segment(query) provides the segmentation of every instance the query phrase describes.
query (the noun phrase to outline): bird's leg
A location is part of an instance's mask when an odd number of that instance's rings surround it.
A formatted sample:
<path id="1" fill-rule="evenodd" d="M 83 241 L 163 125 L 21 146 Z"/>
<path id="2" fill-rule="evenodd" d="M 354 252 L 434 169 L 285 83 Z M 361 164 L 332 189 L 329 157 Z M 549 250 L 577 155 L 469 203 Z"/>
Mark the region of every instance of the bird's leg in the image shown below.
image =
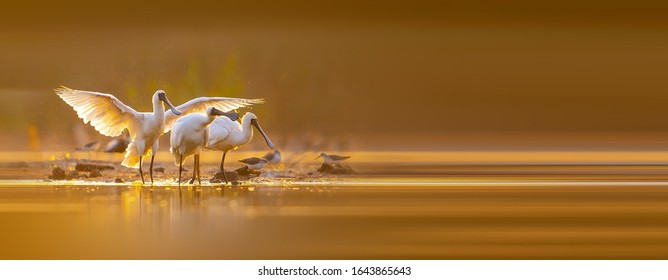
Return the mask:
<path id="1" fill-rule="evenodd" d="M 200 155 L 198 154 L 196 155 L 197 161 L 197 173 L 198 183 L 201 187 L 201 178 L 200 161 Z"/>
<path id="2" fill-rule="evenodd" d="M 220 169 L 223 174 L 223 176 L 226 184 L 227 182 L 228 184 L 228 180 L 226 174 L 224 170 L 224 163 L 226 155 L 226 152 L 224 152 L 222 158 L 221 162 Z"/>
<path id="3" fill-rule="evenodd" d="M 193 184 L 196 178 L 196 176 L 197 168 L 196 170 L 197 164 L 197 158 L 195 155 L 193 158 L 194 162 L 193 169 L 193 174 L 191 180 L 187 183 L 189 184 Z"/>
<path id="4" fill-rule="evenodd" d="M 179 172 L 178 181 L 179 197 L 179 201 L 182 205 L 182 196 L 180 184 L 181 180 L 182 166 L 182 155 L 180 155 Z"/>
<path id="5" fill-rule="evenodd" d="M 151 154 L 150 173 L 151 185 L 153 185 L 153 169 L 154 159 L 159 147 L 159 139 L 156 139 L 153 144 L 151 148 Z"/>
<path id="6" fill-rule="evenodd" d="M 180 190 L 180 186 L 182 170 L 182 163 L 183 157 L 181 154 L 180 158 L 179 167 L 179 174 L 178 178 L 179 192 Z"/>
<path id="7" fill-rule="evenodd" d="M 152 155 L 150 165 L 150 173 L 151 185 L 153 185 L 153 167 L 155 155 Z"/>
<path id="8" fill-rule="evenodd" d="M 143 177 L 142 162 L 142 156 L 140 156 L 139 159 L 139 169 L 140 175 L 142 182 L 142 184 L 145 184 L 144 175 Z"/>
<path id="9" fill-rule="evenodd" d="M 222 173 L 224 169 L 224 161 L 226 152 L 223 152 L 222 161 L 221 159 L 220 169 Z"/>

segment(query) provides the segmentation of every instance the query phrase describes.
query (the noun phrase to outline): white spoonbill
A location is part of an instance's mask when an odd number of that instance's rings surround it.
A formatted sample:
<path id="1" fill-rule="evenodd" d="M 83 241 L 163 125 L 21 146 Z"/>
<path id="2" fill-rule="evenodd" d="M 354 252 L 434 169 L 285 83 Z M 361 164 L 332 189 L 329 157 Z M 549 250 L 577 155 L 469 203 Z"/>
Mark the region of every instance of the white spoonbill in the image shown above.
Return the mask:
<path id="1" fill-rule="evenodd" d="M 127 167 L 138 168 L 143 182 L 145 182 L 141 165 L 143 156 L 151 151 L 151 161 L 150 172 L 151 182 L 153 182 L 153 162 L 159 146 L 158 137 L 168 130 L 182 113 L 204 112 L 208 106 L 213 106 L 223 111 L 227 111 L 254 104 L 263 103 L 262 99 L 251 99 L 216 97 L 202 97 L 193 99 L 175 108 L 168 100 L 163 90 L 156 91 L 152 98 L 153 106 L 153 112 L 141 113 L 124 104 L 111 94 L 71 89 L 66 87 L 54 89 L 58 96 L 75 110 L 84 123 L 90 123 L 97 131 L 106 136 L 114 137 L 119 136 L 126 128 L 130 135 L 131 141 L 128 145 L 122 165 Z M 164 103 L 171 109 L 165 113 Z"/>
<path id="2" fill-rule="evenodd" d="M 223 152 L 220 169 L 224 176 L 226 184 L 228 181 L 224 169 L 224 164 L 226 153 L 248 143 L 252 137 L 253 134 L 251 125 L 255 126 L 264 138 L 268 146 L 273 149 L 274 145 L 261 128 L 254 113 L 248 112 L 242 117 L 241 122 L 233 121 L 231 119 L 221 117 L 216 119 L 208 128 L 209 134 L 208 142 L 205 148 L 212 150 L 221 151 Z"/>
<path id="3" fill-rule="evenodd" d="M 350 156 L 345 156 L 335 155 L 333 154 L 329 155 L 323 152 L 315 159 L 321 158 L 323 159 L 325 163 L 330 164 L 330 165 L 346 159 L 350 158 Z"/>
<path id="4" fill-rule="evenodd" d="M 168 100 L 164 91 L 160 90 L 155 92 L 152 99 L 153 113 L 141 113 L 126 105 L 112 95 L 98 92 L 76 90 L 65 87 L 54 89 L 58 96 L 74 109 L 79 117 L 86 123 L 90 123 L 97 131 L 106 136 L 117 137 L 127 128 L 132 140 L 128 146 L 122 165 L 133 168 L 139 168 L 140 175 L 143 183 L 145 182 L 141 165 L 142 157 L 150 151 L 152 155 L 150 171 L 152 183 L 153 160 L 159 145 L 158 138 L 164 131 L 165 103 L 169 106 L 173 114 L 178 115 L 182 114 Z"/>
<path id="5" fill-rule="evenodd" d="M 194 155 L 194 161 L 193 176 L 189 183 L 193 183 L 196 177 L 201 185 L 200 166 L 199 157 L 202 149 L 206 144 L 208 140 L 208 133 L 207 128 L 214 120 L 218 116 L 226 116 L 236 120 L 239 114 L 233 113 L 228 114 L 213 107 L 208 107 L 206 115 L 196 113 L 187 115 L 178 119 L 173 125 L 170 137 L 170 152 L 174 155 L 175 165 L 179 166 L 179 176 L 178 182 L 180 187 L 183 162 L 188 156 Z"/>

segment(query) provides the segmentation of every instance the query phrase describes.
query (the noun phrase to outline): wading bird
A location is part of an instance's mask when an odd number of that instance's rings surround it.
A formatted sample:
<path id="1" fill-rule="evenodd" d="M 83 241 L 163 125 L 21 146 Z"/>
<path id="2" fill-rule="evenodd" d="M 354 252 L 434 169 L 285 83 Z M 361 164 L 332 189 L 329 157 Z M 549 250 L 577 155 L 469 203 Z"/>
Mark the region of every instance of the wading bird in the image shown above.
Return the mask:
<path id="1" fill-rule="evenodd" d="M 274 145 L 261 128 L 257 120 L 257 117 L 252 113 L 248 112 L 242 117 L 241 122 L 233 121 L 228 118 L 217 118 L 209 127 L 209 136 L 208 143 L 206 146 L 207 149 L 223 152 L 220 169 L 223 174 L 226 184 L 228 180 L 224 170 L 224 164 L 226 153 L 248 143 L 252 137 L 253 134 L 251 125 L 255 126 L 264 138 L 268 146 L 273 149 Z"/>
<path id="2" fill-rule="evenodd" d="M 271 152 L 269 152 L 265 154 L 262 158 L 266 159 L 268 162 L 269 163 L 273 165 L 276 164 L 280 163 L 282 158 L 281 155 L 280 151 L 277 149 L 275 149 Z"/>
<path id="3" fill-rule="evenodd" d="M 264 158 L 253 157 L 240 160 L 238 161 L 244 163 L 248 168 L 256 170 L 262 169 L 268 161 Z"/>
<path id="4" fill-rule="evenodd" d="M 84 145 L 85 146 L 75 148 L 76 151 L 83 152 L 87 152 L 88 154 L 88 159 L 91 159 L 91 154 L 97 150 L 100 144 L 100 142 L 99 141 L 95 141 Z"/>
<path id="5" fill-rule="evenodd" d="M 151 184 L 153 180 L 153 162 L 159 146 L 158 137 L 168 131 L 181 114 L 196 113 L 203 113 L 210 105 L 222 111 L 227 111 L 254 104 L 263 103 L 262 99 L 251 99 L 216 97 L 202 97 L 193 99 L 175 108 L 168 100 L 163 90 L 156 91 L 152 98 L 153 112 L 141 113 L 124 104 L 113 95 L 89 91 L 76 90 L 65 87 L 54 89 L 58 96 L 75 110 L 84 123 L 90 123 L 97 131 L 106 136 L 114 137 L 119 136 L 126 128 L 130 135 L 131 141 L 128 145 L 122 165 L 127 167 L 138 168 L 143 184 L 145 182 L 141 165 L 143 156 L 151 152 L 151 163 L 150 170 Z M 164 103 L 171 109 L 165 113 Z"/>
<path id="6" fill-rule="evenodd" d="M 216 116 L 224 116 L 236 120 L 239 114 L 233 113 L 226 113 L 213 107 L 208 107 L 206 115 L 195 113 L 187 115 L 176 120 L 173 126 L 170 137 L 170 152 L 174 155 L 175 165 L 179 166 L 179 171 L 178 182 L 180 187 L 183 162 L 189 156 L 194 155 L 194 163 L 193 176 L 189 183 L 193 183 L 196 178 L 201 186 L 200 163 L 200 154 L 202 149 L 207 144 L 208 138 L 208 133 L 207 128 L 216 118 Z"/>
<path id="7" fill-rule="evenodd" d="M 349 158 L 351 157 L 349 156 L 331 155 L 329 155 L 323 152 L 317 157 L 315 158 L 317 159 L 322 157 L 325 163 L 330 164 L 330 165 Z"/>
<path id="8" fill-rule="evenodd" d="M 93 141 L 95 142 L 91 142 L 80 147 L 75 148 L 76 151 L 87 152 L 95 151 L 99 147 L 100 143 L 99 141 Z"/>
<path id="9" fill-rule="evenodd" d="M 104 149 L 105 154 L 106 153 L 123 153 L 127 148 L 127 147 L 131 141 L 129 134 L 125 133 L 124 132 L 124 136 L 118 137 L 115 138 L 108 142 Z"/>

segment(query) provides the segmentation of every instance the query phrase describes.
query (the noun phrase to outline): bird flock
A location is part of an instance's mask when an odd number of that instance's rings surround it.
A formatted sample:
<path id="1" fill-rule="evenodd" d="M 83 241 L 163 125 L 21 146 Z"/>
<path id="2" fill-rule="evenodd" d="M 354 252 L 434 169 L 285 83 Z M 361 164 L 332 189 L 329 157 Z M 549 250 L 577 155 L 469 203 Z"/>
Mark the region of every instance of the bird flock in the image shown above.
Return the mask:
<path id="1" fill-rule="evenodd" d="M 226 184 L 228 180 L 224 167 L 226 154 L 248 143 L 253 135 L 253 127 L 261 134 L 269 148 L 273 150 L 262 157 L 255 157 L 239 160 L 250 169 L 261 169 L 267 164 L 274 165 L 280 163 L 282 156 L 273 143 L 262 129 L 255 114 L 248 112 L 241 117 L 234 111 L 238 109 L 264 103 L 264 99 L 253 99 L 222 97 L 198 97 L 178 106 L 173 106 L 163 90 L 157 90 L 152 97 L 153 112 L 138 112 L 110 94 L 74 89 L 63 86 L 54 90 L 59 97 L 74 109 L 84 123 L 89 123 L 102 135 L 116 137 L 118 144 L 109 143 L 104 151 L 117 151 L 125 146 L 125 154 L 122 165 L 127 167 L 139 169 L 142 184 L 146 183 L 142 166 L 144 158 L 150 154 L 149 178 L 152 185 L 154 159 L 159 147 L 159 137 L 164 134 L 170 132 L 170 152 L 173 156 L 175 165 L 179 166 L 178 182 L 180 186 L 184 161 L 192 155 L 194 159 L 193 177 L 189 180 L 190 185 L 196 181 L 201 185 L 200 166 L 200 155 L 203 149 L 223 152 L 220 167 Z M 350 157 L 323 154 L 319 154 L 328 165 Z M 83 148 L 89 151 L 98 147 L 99 142 Z M 119 137 L 126 131 L 124 137 Z"/>

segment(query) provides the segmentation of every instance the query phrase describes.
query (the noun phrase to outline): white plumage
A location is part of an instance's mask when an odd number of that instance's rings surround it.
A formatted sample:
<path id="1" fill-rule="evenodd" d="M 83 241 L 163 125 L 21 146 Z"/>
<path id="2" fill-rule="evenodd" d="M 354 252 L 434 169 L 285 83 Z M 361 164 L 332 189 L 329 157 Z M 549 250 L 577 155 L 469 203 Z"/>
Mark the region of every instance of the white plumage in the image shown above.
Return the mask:
<path id="1" fill-rule="evenodd" d="M 216 117 L 199 114 L 190 114 L 176 120 L 174 124 L 173 129 L 170 135 L 170 153 L 174 154 L 175 165 L 178 166 L 186 159 L 193 154 L 199 154 L 206 143 L 208 137 L 206 128 L 212 121 Z M 182 156 L 183 160 L 178 160 Z"/>
<path id="2" fill-rule="evenodd" d="M 253 113 L 248 112 L 242 117 L 241 122 L 233 121 L 228 118 L 220 117 L 215 120 L 208 128 L 209 134 L 208 142 L 206 148 L 211 150 L 222 151 L 223 153 L 220 168 L 221 172 L 226 176 L 224 170 L 224 164 L 226 153 L 248 143 L 251 139 L 253 134 L 251 125 L 255 126 L 264 138 L 268 146 L 273 149 L 274 145 L 266 135 L 259 125 L 257 118 Z"/>
<path id="3" fill-rule="evenodd" d="M 141 158 L 150 152 L 152 156 L 151 163 L 151 182 L 153 159 L 159 147 L 158 137 L 170 129 L 181 113 L 205 112 L 207 106 L 220 107 L 222 111 L 234 109 L 253 104 L 261 103 L 262 99 L 250 99 L 215 97 L 202 97 L 191 100 L 176 108 L 171 104 L 162 90 L 156 91 L 152 98 L 153 112 L 141 113 L 126 105 L 112 95 L 104 93 L 71 89 L 66 87 L 54 89 L 58 96 L 74 109 L 79 117 L 86 123 L 90 123 L 97 131 L 106 136 L 114 137 L 119 136 L 126 128 L 130 135 L 131 141 L 128 146 L 122 165 L 133 168 L 139 168 L 143 183 L 143 173 L 141 167 Z M 165 112 L 164 104 L 168 105 L 172 110 Z M 168 122 L 169 126 L 164 125 Z"/>
<path id="4" fill-rule="evenodd" d="M 192 183 L 196 178 L 200 178 L 199 169 L 199 155 L 206 144 L 208 140 L 208 134 L 207 127 L 213 122 L 216 117 L 225 113 L 213 107 L 208 107 L 206 115 L 196 113 L 187 115 L 176 120 L 173 126 L 170 136 L 170 152 L 174 155 L 175 165 L 179 166 L 179 185 L 180 181 L 183 161 L 193 154 L 195 157 Z"/>
<path id="5" fill-rule="evenodd" d="M 90 123 L 98 131 L 105 136 L 116 137 L 122 134 L 123 130 L 132 126 L 138 125 L 138 121 L 142 116 L 132 108 L 124 104 L 113 95 L 89 91 L 75 90 L 66 87 L 62 87 L 54 90 L 61 99 L 62 99 L 76 111 L 79 118 L 83 119 L 84 123 Z"/>
<path id="6" fill-rule="evenodd" d="M 247 99 L 239 98 L 217 97 L 198 97 L 200 98 L 195 98 L 183 104 L 176 107 L 176 109 L 186 114 L 195 113 L 206 114 L 209 107 L 213 107 L 224 112 L 230 111 L 255 104 L 260 104 L 264 103 L 264 99 Z M 180 117 L 168 110 L 165 114 L 165 126 L 164 131 L 165 133 L 172 129 L 173 124 Z"/>
<path id="7" fill-rule="evenodd" d="M 54 89 L 58 96 L 74 109 L 79 117 L 86 123 L 90 123 L 97 131 L 106 136 L 115 137 L 121 135 L 123 131 L 127 129 L 130 135 L 131 141 L 128 145 L 122 165 L 133 168 L 139 168 L 141 178 L 144 183 L 143 173 L 141 166 L 142 157 L 150 152 L 152 157 L 150 171 L 151 182 L 153 182 L 152 169 L 154 157 L 157 152 L 159 144 L 158 139 L 163 133 L 164 128 L 165 104 L 169 106 L 174 115 L 182 114 L 173 107 L 162 90 L 156 91 L 152 97 L 153 111 L 149 113 L 139 112 L 124 104 L 115 97 L 109 94 L 89 91 L 76 90 L 65 87 Z"/>

